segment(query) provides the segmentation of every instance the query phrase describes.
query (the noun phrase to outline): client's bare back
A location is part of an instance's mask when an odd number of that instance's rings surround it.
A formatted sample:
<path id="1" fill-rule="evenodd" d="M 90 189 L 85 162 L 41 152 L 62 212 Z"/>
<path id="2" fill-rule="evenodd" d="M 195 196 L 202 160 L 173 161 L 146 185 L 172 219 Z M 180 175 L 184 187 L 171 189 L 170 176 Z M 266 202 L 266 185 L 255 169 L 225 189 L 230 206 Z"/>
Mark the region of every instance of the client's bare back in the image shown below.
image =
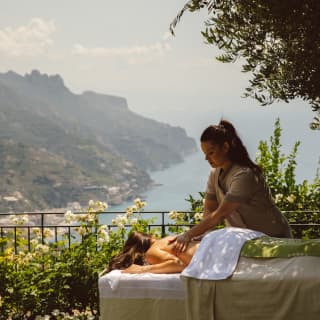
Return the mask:
<path id="1" fill-rule="evenodd" d="M 162 250 L 172 254 L 178 257 L 185 265 L 189 264 L 192 258 L 200 243 L 199 241 L 191 241 L 186 249 L 187 250 L 177 255 L 176 251 L 174 249 L 174 242 L 170 244 L 169 245 L 169 240 L 174 239 L 174 236 L 169 236 L 164 238 L 157 240 L 155 244 L 153 245 L 156 245 Z"/>

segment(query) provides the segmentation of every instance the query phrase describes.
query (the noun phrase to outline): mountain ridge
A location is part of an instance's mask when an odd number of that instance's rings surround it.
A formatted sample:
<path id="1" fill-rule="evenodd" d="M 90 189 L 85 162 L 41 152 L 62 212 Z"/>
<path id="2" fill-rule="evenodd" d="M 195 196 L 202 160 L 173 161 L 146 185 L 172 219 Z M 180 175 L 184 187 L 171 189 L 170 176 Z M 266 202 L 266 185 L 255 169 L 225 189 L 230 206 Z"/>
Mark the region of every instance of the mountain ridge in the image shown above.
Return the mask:
<path id="1" fill-rule="evenodd" d="M 153 184 L 147 172 L 166 168 L 171 165 L 182 161 L 185 156 L 196 151 L 196 144 L 192 138 L 188 137 L 184 129 L 167 125 L 139 115 L 130 110 L 125 98 L 104 94 L 97 93 L 88 90 L 79 95 L 71 92 L 65 85 L 63 79 L 59 75 L 49 76 L 35 70 L 28 74 L 22 76 L 12 71 L 5 73 L 0 73 L 0 143 L 2 143 L 1 158 L 5 159 L 8 153 L 19 154 L 21 147 L 35 153 L 45 149 L 49 154 L 54 154 L 71 163 L 80 172 L 86 172 L 88 181 L 87 185 L 78 186 L 77 199 L 67 199 L 67 195 L 60 197 L 57 203 L 50 197 L 39 206 L 35 204 L 34 209 L 43 209 L 65 203 L 74 201 L 84 204 L 88 199 L 87 195 L 91 185 L 104 186 L 96 196 L 90 192 L 91 198 L 103 197 L 112 202 L 119 203 L 139 195 Z M 15 210 L 31 209 L 32 205 L 26 207 L 18 201 L 8 204 L 2 199 L 10 197 L 10 192 L 20 192 L 5 185 L 1 191 L 0 209 Z M 3 161 L 2 168 L 20 172 L 19 166 L 11 167 Z M 62 183 L 56 174 L 55 186 Z M 27 183 L 29 188 L 33 189 L 32 178 Z M 15 148 L 9 148 L 8 140 L 15 144 Z M 48 179 L 47 187 L 53 192 L 51 183 Z M 62 166 L 60 174 L 66 174 L 66 169 Z M 33 198 L 30 194 L 24 196 L 24 199 Z M 16 178 L 10 183 L 20 184 Z M 107 193 L 110 187 L 113 191 L 113 195 Z M 119 188 L 119 194 L 114 194 L 115 189 Z M 50 155 L 43 153 L 44 159 Z M 109 179 L 108 183 L 103 182 Z"/>

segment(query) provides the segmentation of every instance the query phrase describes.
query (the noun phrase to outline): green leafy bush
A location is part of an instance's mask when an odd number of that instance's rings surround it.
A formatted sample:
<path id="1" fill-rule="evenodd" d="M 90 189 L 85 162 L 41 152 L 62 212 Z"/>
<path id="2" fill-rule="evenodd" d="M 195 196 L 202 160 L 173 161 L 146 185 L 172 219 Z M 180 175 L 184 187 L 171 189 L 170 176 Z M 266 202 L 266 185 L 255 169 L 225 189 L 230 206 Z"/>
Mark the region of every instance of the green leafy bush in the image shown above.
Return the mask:
<path id="1" fill-rule="evenodd" d="M 42 233 L 39 228 L 32 228 L 31 252 L 27 249 L 25 235 L 22 231 L 17 234 L 17 250 L 15 254 L 12 239 L 13 235 L 9 233 L 2 240 L 2 245 L 6 247 L 0 256 L 0 320 L 19 319 L 98 319 L 98 276 L 105 268 L 111 258 L 121 250 L 126 236 L 133 230 L 147 232 L 149 221 L 143 220 L 140 213 L 145 205 L 140 199 L 136 199 L 134 206 L 128 208 L 126 214 L 117 216 L 113 221 L 114 227 L 110 229 L 104 225 L 99 225 L 98 215 L 106 210 L 106 204 L 99 202 L 90 201 L 87 213 L 76 215 L 69 211 L 65 215 L 65 222 L 70 224 L 76 221 L 74 240 L 69 247 L 67 234 L 62 235 L 62 239 L 57 242 L 52 241 L 53 235 L 49 228 L 44 229 L 44 239 L 41 238 Z M 27 220 L 13 216 L 14 223 L 22 225 Z"/>
<path id="2" fill-rule="evenodd" d="M 312 238 L 319 237 L 319 227 L 305 227 L 299 226 L 296 224 L 320 224 L 320 185 L 319 168 L 313 182 L 310 183 L 306 180 L 300 183 L 296 182 L 296 169 L 297 163 L 296 159 L 299 145 L 299 140 L 295 143 L 290 153 L 286 156 L 281 150 L 281 131 L 280 120 L 276 119 L 273 135 L 270 137 L 269 142 L 265 141 L 260 141 L 256 161 L 263 170 L 266 180 L 271 190 L 273 196 L 278 207 L 284 212 L 293 228 L 294 237 Z"/>

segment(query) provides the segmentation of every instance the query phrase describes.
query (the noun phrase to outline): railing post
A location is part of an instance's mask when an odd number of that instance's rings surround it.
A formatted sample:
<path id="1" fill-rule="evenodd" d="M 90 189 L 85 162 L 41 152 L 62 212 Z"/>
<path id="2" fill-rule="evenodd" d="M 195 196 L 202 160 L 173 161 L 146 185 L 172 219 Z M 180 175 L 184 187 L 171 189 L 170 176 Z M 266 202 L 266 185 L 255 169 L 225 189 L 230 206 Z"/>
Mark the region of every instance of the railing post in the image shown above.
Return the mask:
<path id="1" fill-rule="evenodd" d="M 42 211 L 41 216 L 41 232 L 42 244 L 44 244 L 44 214 Z"/>
<path id="2" fill-rule="evenodd" d="M 14 227 L 14 251 L 16 255 L 17 253 L 17 227 Z"/>
<path id="3" fill-rule="evenodd" d="M 165 235 L 165 229 L 164 218 L 164 214 L 166 213 L 162 212 L 162 229 L 161 234 L 162 232 L 162 237 L 166 236 Z"/>
<path id="4" fill-rule="evenodd" d="M 71 244 L 71 228 L 72 227 L 68 226 L 68 246 L 70 250 Z"/>
<path id="5" fill-rule="evenodd" d="M 1 239 L 5 238 L 4 237 L 3 227 L 1 227 Z M 1 251 L 3 254 L 4 250 L 4 244 L 5 243 L 1 242 Z"/>
<path id="6" fill-rule="evenodd" d="M 54 231 L 55 235 L 55 241 L 57 244 L 58 240 L 58 228 L 59 227 L 55 226 L 54 227 L 55 233 Z"/>
<path id="7" fill-rule="evenodd" d="M 30 242 L 31 238 L 30 230 L 30 226 L 28 226 L 28 249 L 29 253 L 31 250 L 31 246 Z"/>

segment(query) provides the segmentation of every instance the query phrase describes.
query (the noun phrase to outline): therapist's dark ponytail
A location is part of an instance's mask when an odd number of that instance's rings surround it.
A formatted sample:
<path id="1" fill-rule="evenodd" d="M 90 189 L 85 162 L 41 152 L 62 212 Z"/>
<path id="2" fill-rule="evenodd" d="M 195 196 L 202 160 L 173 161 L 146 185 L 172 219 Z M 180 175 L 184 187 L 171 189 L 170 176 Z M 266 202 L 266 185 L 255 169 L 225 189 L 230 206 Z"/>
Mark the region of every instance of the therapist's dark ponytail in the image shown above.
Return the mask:
<path id="1" fill-rule="evenodd" d="M 105 272 L 109 272 L 116 269 L 121 269 L 119 270 L 125 269 L 129 267 L 133 264 L 144 265 L 145 263 L 144 257 L 146 252 L 151 246 L 151 235 L 145 234 L 140 232 L 134 231 L 130 235 L 124 245 L 122 252 L 116 256 L 112 258 L 107 267 Z"/>
<path id="2" fill-rule="evenodd" d="M 251 160 L 247 150 L 242 141 L 238 135 L 233 125 L 228 121 L 222 119 L 218 125 L 213 125 L 208 127 L 202 134 L 200 138 L 201 142 L 210 142 L 213 144 L 217 144 L 221 146 L 226 142 L 229 144 L 229 157 L 231 161 L 241 166 L 248 167 L 252 169 L 257 172 L 261 172 L 261 168 Z"/>

